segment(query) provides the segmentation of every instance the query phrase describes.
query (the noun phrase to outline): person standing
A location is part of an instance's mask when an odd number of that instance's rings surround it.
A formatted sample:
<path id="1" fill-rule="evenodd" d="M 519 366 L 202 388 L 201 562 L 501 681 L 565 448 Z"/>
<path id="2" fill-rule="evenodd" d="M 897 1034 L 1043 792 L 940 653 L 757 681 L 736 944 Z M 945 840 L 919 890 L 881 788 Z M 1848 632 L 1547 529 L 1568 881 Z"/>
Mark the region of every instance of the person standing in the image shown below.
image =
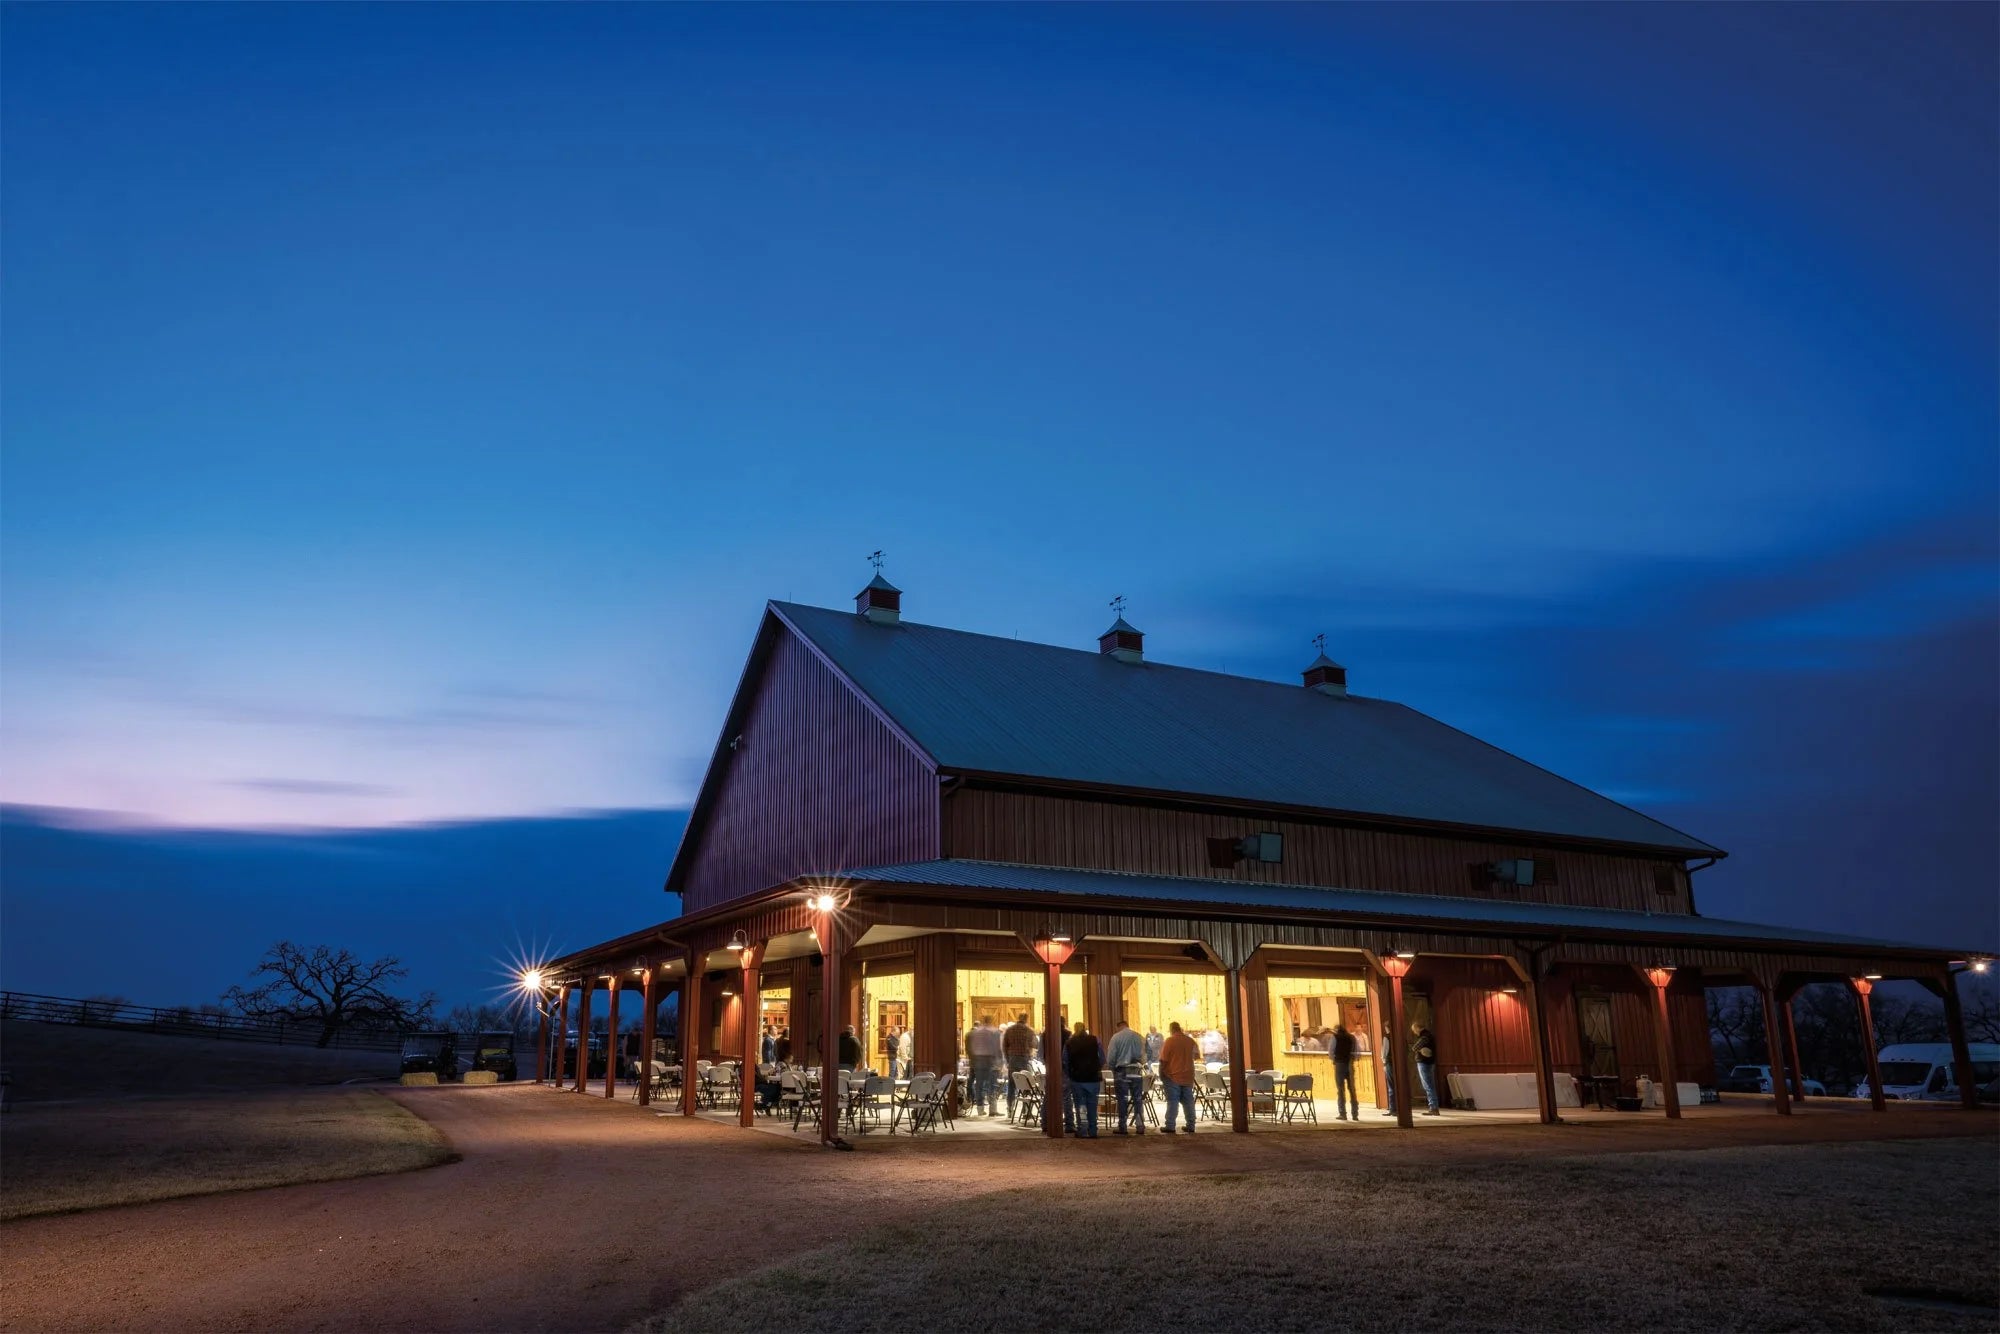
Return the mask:
<path id="1" fill-rule="evenodd" d="M 1164 1038 L 1159 1055 L 1159 1071 L 1167 1102 L 1165 1133 L 1174 1134 L 1177 1109 L 1185 1111 L 1185 1133 L 1194 1133 L 1195 1113 L 1194 1085 L 1198 1048 L 1193 1038 L 1184 1033 L 1179 1022 L 1169 1022 L 1170 1033 Z"/>
<path id="2" fill-rule="evenodd" d="M 850 1072 L 856 1069 L 861 1062 L 862 1048 L 853 1024 L 844 1027 L 838 1038 L 837 1045 L 837 1064 L 839 1068 Z"/>
<path id="3" fill-rule="evenodd" d="M 760 1051 L 762 1064 L 768 1065 L 776 1063 L 776 1039 L 771 1025 L 767 1022 L 763 1028 Z"/>
<path id="4" fill-rule="evenodd" d="M 981 1014 L 965 1038 L 970 1071 L 972 1109 L 990 1117 L 996 1115 L 998 1093 L 996 1081 L 1003 1050 L 1001 1036 L 988 1016 Z"/>
<path id="5" fill-rule="evenodd" d="M 1105 1048 L 1105 1061 L 1111 1068 L 1117 1107 L 1118 1123 L 1113 1133 L 1122 1136 L 1127 1135 L 1128 1111 L 1135 1125 L 1134 1133 L 1145 1134 L 1144 1080 L 1145 1068 L 1145 1050 L 1143 1038 L 1122 1018 Z"/>
<path id="6" fill-rule="evenodd" d="M 1002 1034 L 1002 1050 L 1005 1066 L 1007 1111 L 1010 1121 L 1014 1119 L 1018 1094 L 1015 1074 L 1029 1070 L 1035 1044 L 1035 1034 L 1028 1024 L 1026 1013 L 1020 1013 L 1013 1024 L 1009 1025 Z"/>
<path id="7" fill-rule="evenodd" d="M 1220 1030 L 1210 1027 L 1203 1032 L 1199 1044 L 1201 1056 L 1204 1062 L 1211 1065 L 1227 1064 L 1228 1055 L 1227 1040 Z"/>
<path id="8" fill-rule="evenodd" d="M 901 1078 L 903 1073 L 900 1067 L 898 1037 L 896 1025 L 891 1024 L 884 1027 L 883 1044 L 886 1066 L 892 1079 Z"/>
<path id="9" fill-rule="evenodd" d="M 1338 1118 L 1343 1121 L 1351 1119 L 1348 1110 L 1352 1109 L 1352 1119 L 1359 1120 L 1358 1102 L 1352 1063 L 1356 1047 L 1355 1037 L 1342 1025 L 1336 1026 L 1327 1039 L 1328 1049 L 1332 1058 Z"/>
<path id="10" fill-rule="evenodd" d="M 899 1030 L 898 1038 L 897 1055 L 903 1078 L 911 1077 L 914 1065 L 914 1040 L 911 1028 L 906 1025 Z"/>
<path id="11" fill-rule="evenodd" d="M 1393 1119 L 1397 1115 L 1396 1099 L 1397 1095 L 1395 1073 L 1390 1042 L 1386 1040 L 1387 1036 L 1385 1028 L 1385 1039 L 1381 1062 L 1383 1077 L 1383 1084 L 1387 1107 L 1386 1115 Z"/>
<path id="12" fill-rule="evenodd" d="M 778 1031 L 773 1044 L 773 1059 L 780 1064 L 790 1062 L 792 1055 L 792 1043 L 788 1027 Z"/>
<path id="13" fill-rule="evenodd" d="M 1425 1116 L 1440 1116 L 1440 1108 L 1436 1074 L 1437 1046 L 1431 1030 L 1414 1020 L 1410 1026 L 1414 1037 L 1410 1048 L 1416 1063 L 1418 1075 L 1428 1106 Z"/>
<path id="14" fill-rule="evenodd" d="M 1160 1052 L 1164 1043 L 1164 1038 L 1156 1025 L 1150 1025 L 1144 1040 L 1145 1050 L 1145 1060 L 1148 1065 L 1156 1065 L 1160 1058 Z"/>
<path id="15" fill-rule="evenodd" d="M 1096 1138 L 1103 1063 L 1102 1045 L 1088 1030 L 1086 1023 L 1078 1021 L 1064 1049 L 1064 1082 L 1073 1133 L 1080 1138 Z"/>

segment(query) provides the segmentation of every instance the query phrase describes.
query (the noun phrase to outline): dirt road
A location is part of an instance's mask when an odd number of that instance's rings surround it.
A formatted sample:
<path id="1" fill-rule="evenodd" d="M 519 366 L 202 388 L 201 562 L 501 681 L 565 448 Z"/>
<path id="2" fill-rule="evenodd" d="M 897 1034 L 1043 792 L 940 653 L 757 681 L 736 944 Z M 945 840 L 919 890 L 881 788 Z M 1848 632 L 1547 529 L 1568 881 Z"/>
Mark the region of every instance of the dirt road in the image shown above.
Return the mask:
<path id="1" fill-rule="evenodd" d="M 943 1134 L 941 1143 L 866 1137 L 856 1153 L 833 1153 L 771 1136 L 529 1085 L 399 1091 L 395 1096 L 437 1126 L 464 1160 L 415 1173 L 154 1203 L 0 1226 L 0 1327 L 9 1330 L 618 1330 L 695 1289 L 847 1229 L 920 1216 L 971 1195 L 1025 1185 L 1177 1172 L 1341 1170 L 1342 1164 L 1713 1147 L 1728 1144 L 1996 1133 L 1993 1115 L 1910 1108 L 1882 1116 L 1828 1112 L 1783 1120 L 1768 1116 L 1569 1127 L 1501 1126 L 1430 1134 L 1309 1132 L 1052 1142 L 1029 1136 Z"/>

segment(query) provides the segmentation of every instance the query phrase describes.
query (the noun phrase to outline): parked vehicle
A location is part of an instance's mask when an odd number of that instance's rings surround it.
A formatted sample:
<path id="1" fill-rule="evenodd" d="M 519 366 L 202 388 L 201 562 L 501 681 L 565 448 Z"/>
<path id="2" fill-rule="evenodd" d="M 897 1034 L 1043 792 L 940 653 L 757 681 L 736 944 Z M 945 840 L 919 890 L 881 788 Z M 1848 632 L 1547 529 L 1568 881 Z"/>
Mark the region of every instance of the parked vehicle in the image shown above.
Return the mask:
<path id="1" fill-rule="evenodd" d="M 1957 1101 L 1959 1094 L 1952 1050 L 1949 1043 L 1892 1044 L 1881 1049 L 1877 1058 L 1884 1098 L 1894 1100 Z M 1984 1085 L 2000 1076 L 2000 1043 L 1970 1043 L 1969 1048 L 1975 1084 Z M 1865 1078 L 1856 1087 L 1854 1096 L 1864 1098 L 1871 1096 L 1870 1086 Z"/>
<path id="2" fill-rule="evenodd" d="M 440 1082 L 456 1081 L 459 1075 L 459 1061 L 456 1034 L 440 1032 L 412 1033 L 405 1039 L 401 1059 L 401 1074 L 434 1073 Z"/>
<path id="3" fill-rule="evenodd" d="M 513 1034 L 504 1032 L 478 1033 L 475 1041 L 471 1069 L 477 1071 L 492 1071 L 503 1081 L 514 1081 L 518 1076 Z"/>
<path id="4" fill-rule="evenodd" d="M 1771 1079 L 1771 1067 L 1767 1065 L 1739 1064 L 1717 1083 L 1718 1090 L 1723 1092 L 1768 1094 L 1772 1092 Z M 1821 1081 L 1808 1078 L 1803 1080 L 1803 1090 L 1807 1096 L 1826 1096 L 1827 1092 Z"/>

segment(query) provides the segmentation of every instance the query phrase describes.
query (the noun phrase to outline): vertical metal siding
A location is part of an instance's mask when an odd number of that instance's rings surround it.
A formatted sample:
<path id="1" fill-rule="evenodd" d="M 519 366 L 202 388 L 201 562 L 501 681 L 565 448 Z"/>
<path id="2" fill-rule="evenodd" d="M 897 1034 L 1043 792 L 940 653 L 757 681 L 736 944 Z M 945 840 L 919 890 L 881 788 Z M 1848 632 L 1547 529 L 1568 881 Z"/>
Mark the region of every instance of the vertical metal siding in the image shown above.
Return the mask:
<path id="1" fill-rule="evenodd" d="M 1431 998 L 1440 1065 L 1444 1072 L 1485 1073 L 1532 1072 L 1535 1068 L 1535 1042 L 1526 995 L 1505 993 L 1502 988 L 1524 986 L 1504 960 L 1428 957 L 1420 958 L 1406 983 L 1406 990 L 1427 993 Z"/>
<path id="2" fill-rule="evenodd" d="M 798 875 L 855 866 L 921 860 L 940 855 L 939 806 L 936 771 L 895 735 L 846 684 L 787 630 L 774 645 L 740 729 L 741 745 L 726 755 L 719 790 L 685 875 L 685 909 L 694 912 L 764 889 Z"/>
<path id="3" fill-rule="evenodd" d="M 949 857 L 1216 879 L 1240 883 L 1282 883 L 1455 896 L 1480 895 L 1523 901 L 1673 913 L 1689 912 L 1686 889 L 1664 896 L 1654 888 L 1654 867 L 1676 864 L 1657 858 L 1539 848 L 1531 843 L 1502 843 L 1179 810 L 1112 801 L 965 787 L 943 802 L 943 855 Z M 1473 889 L 1470 866 L 1527 856 L 1554 861 L 1559 883 L 1488 891 Z M 1239 838 L 1263 830 L 1284 835 L 1283 862 L 1242 862 L 1223 870 L 1208 865 L 1208 838 Z"/>

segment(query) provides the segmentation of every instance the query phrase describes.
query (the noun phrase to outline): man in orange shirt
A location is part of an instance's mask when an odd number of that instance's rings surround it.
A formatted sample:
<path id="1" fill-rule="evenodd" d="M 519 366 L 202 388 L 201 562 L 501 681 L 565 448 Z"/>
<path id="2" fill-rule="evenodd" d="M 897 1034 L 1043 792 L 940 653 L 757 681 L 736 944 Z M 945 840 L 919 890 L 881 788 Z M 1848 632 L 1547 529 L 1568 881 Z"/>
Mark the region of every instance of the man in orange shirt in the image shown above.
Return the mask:
<path id="1" fill-rule="evenodd" d="M 1194 1089 L 1196 1063 L 1199 1052 L 1195 1040 L 1184 1033 L 1178 1021 L 1169 1024 L 1170 1031 L 1161 1047 L 1159 1057 L 1159 1076 L 1166 1094 L 1165 1134 L 1174 1134 L 1177 1110 L 1184 1109 L 1186 1123 L 1182 1133 L 1194 1134 L 1195 1112 Z"/>

